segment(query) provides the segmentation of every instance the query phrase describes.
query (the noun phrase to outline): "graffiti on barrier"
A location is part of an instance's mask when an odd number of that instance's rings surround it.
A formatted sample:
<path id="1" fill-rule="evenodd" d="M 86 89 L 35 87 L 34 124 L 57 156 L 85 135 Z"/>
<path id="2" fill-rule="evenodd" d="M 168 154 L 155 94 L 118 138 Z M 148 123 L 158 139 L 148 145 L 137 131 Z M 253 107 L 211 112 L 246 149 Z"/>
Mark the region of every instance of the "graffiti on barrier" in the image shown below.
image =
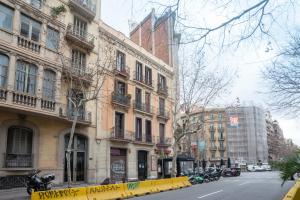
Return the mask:
<path id="1" fill-rule="evenodd" d="M 65 189 L 63 190 L 53 190 L 41 192 L 38 193 L 39 199 L 42 200 L 53 199 L 57 198 L 72 197 L 76 197 L 78 193 L 81 190 L 79 189 Z"/>
<path id="2" fill-rule="evenodd" d="M 92 187 L 88 187 L 87 190 L 88 193 L 91 194 L 106 192 L 111 191 L 115 191 L 121 188 L 120 187 L 120 186 L 116 184 L 117 185 L 107 185 Z"/>
<path id="3" fill-rule="evenodd" d="M 134 182 L 132 183 L 128 183 L 127 186 L 128 191 L 129 190 L 133 190 L 138 188 L 139 186 L 139 182 Z"/>

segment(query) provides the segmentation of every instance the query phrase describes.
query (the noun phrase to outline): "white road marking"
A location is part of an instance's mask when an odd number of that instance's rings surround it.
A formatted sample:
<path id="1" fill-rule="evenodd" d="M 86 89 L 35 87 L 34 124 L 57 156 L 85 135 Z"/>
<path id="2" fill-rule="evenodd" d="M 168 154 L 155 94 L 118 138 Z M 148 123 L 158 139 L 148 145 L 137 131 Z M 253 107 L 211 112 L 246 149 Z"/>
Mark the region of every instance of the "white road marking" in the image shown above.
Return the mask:
<path id="1" fill-rule="evenodd" d="M 245 182 L 238 185 L 240 185 L 241 186 L 249 183 L 251 182 Z"/>
<path id="2" fill-rule="evenodd" d="M 224 190 L 221 190 L 211 193 L 198 197 L 199 199 L 212 195 L 223 191 Z"/>

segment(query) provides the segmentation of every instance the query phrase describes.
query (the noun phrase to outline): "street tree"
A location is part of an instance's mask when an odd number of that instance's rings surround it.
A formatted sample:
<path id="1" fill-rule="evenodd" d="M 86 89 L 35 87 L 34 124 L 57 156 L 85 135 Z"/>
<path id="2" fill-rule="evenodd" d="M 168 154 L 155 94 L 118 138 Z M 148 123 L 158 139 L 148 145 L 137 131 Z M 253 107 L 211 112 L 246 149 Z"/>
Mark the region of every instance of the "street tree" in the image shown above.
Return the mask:
<path id="1" fill-rule="evenodd" d="M 172 177 L 176 176 L 176 163 L 178 150 L 183 138 L 187 136 L 189 153 L 191 155 L 191 136 L 199 131 L 204 131 L 203 126 L 205 122 L 204 120 L 197 124 L 192 122 L 191 119 L 192 114 L 200 109 L 203 111 L 209 105 L 218 97 L 226 92 L 228 87 L 233 79 L 232 73 L 225 69 L 220 71 L 220 67 L 217 71 L 204 65 L 204 55 L 200 51 L 194 58 L 188 59 L 183 59 L 182 67 L 179 70 L 179 84 L 175 84 L 180 88 L 180 95 L 177 96 L 175 100 L 175 105 L 173 111 L 173 133 L 174 141 L 173 146 Z M 184 115 L 184 118 L 180 117 Z"/>
<path id="2" fill-rule="evenodd" d="M 288 45 L 282 49 L 278 56 L 277 55 L 271 65 L 267 67 L 263 74 L 265 79 L 268 86 L 268 92 L 272 98 L 270 98 L 270 106 L 276 110 L 282 112 L 287 115 L 294 117 L 299 115 L 300 111 L 300 48 L 300 37 L 297 35 L 292 37 L 292 39 Z"/>
<path id="3" fill-rule="evenodd" d="M 78 121 L 78 120 L 91 121 L 91 116 L 89 116 L 85 109 L 88 104 L 96 103 L 101 97 L 101 90 L 114 60 L 114 51 L 111 44 L 107 43 L 101 43 L 101 47 L 99 40 L 97 45 L 94 45 L 98 48 L 96 58 L 90 62 L 85 64 L 85 59 L 68 58 L 65 56 L 63 48 L 67 45 L 66 41 L 62 41 L 61 49 L 59 51 L 60 59 L 62 66 L 62 84 L 64 87 L 61 91 L 62 96 L 66 98 L 67 102 L 67 106 L 66 110 L 64 114 L 68 119 L 72 121 L 70 133 L 66 150 L 66 154 L 67 176 L 68 186 L 70 187 L 72 182 L 71 171 L 71 158 L 72 148 L 74 140 L 74 135 Z"/>

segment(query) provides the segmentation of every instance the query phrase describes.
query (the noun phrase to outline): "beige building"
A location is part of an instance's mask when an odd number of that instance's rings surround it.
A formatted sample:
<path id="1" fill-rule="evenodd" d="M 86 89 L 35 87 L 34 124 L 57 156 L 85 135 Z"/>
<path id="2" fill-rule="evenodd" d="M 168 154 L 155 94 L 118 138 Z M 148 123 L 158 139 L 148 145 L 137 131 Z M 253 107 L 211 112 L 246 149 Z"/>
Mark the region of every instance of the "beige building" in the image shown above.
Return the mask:
<path id="1" fill-rule="evenodd" d="M 207 108 L 207 109 L 194 112 L 191 116 L 190 119 L 191 126 L 193 130 L 197 130 L 191 135 L 191 154 L 195 159 L 197 161 L 205 161 L 206 166 L 212 165 L 216 165 L 218 166 L 227 164 L 227 151 L 226 147 L 227 137 L 227 131 L 226 126 L 227 122 L 224 108 Z M 181 151 L 184 153 L 189 151 L 188 139 L 186 136 L 183 140 L 181 147 Z"/>
<path id="2" fill-rule="evenodd" d="M 39 0 L 1 0 L 0 5 L 0 147 L 0 176 L 2 181 L 0 187 L 4 186 L 9 187 L 13 176 L 22 183 L 25 174 L 30 170 L 36 168 L 42 169 L 43 173 L 54 172 L 56 176 L 55 183 L 63 183 L 66 179 L 65 151 L 73 117 L 72 105 L 68 101 L 68 95 L 72 95 L 72 88 L 68 88 L 65 83 L 65 71 L 73 71 L 72 76 L 85 79 L 88 86 L 93 83 L 89 78 L 90 70 L 103 54 L 105 47 L 109 46 L 112 53 L 112 65 L 108 67 L 107 76 L 98 99 L 87 103 L 80 112 L 72 152 L 72 181 L 77 182 L 98 183 L 108 176 L 114 181 L 120 181 L 126 179 L 143 179 L 151 177 L 157 177 L 157 163 L 158 155 L 161 151 L 168 152 L 172 141 L 172 119 L 170 112 L 173 106 L 173 68 L 120 33 L 103 23 L 100 19 L 100 1 L 62 0 L 43 1 Z"/>

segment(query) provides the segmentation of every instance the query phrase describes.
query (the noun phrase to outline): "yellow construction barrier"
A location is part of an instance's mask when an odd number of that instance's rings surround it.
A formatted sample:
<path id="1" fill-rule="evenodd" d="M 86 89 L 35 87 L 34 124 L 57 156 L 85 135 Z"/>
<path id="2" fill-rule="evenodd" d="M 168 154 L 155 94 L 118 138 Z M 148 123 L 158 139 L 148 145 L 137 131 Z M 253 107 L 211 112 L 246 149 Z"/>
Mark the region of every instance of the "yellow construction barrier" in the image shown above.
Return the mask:
<path id="1" fill-rule="evenodd" d="M 191 185 L 188 180 L 188 177 L 176 177 L 178 178 L 173 178 L 135 182 L 126 183 L 95 186 L 84 187 L 80 188 L 68 188 L 64 189 L 35 192 L 32 193 L 31 200 L 107 200 L 122 199 L 137 196 L 174 189 L 185 187 Z"/>
<path id="2" fill-rule="evenodd" d="M 84 188 L 70 188 L 54 190 L 45 191 L 37 192 L 33 192 L 31 196 L 31 200 L 88 200 L 87 196 L 86 195 L 86 188 L 82 187 Z"/>
<path id="3" fill-rule="evenodd" d="M 284 200 L 300 200 L 300 178 L 296 183 L 289 191 L 285 196 L 283 199 Z"/>
<path id="4" fill-rule="evenodd" d="M 111 184 L 109 185 L 104 185 L 96 186 L 86 187 L 86 191 L 87 199 L 90 200 L 105 200 L 122 199 L 127 198 L 127 196 L 125 192 L 125 184 Z"/>
<path id="5" fill-rule="evenodd" d="M 188 180 L 188 177 L 184 176 L 186 177 L 180 177 L 174 178 L 172 179 L 173 185 L 175 188 L 181 188 L 191 186 L 191 184 Z"/>

